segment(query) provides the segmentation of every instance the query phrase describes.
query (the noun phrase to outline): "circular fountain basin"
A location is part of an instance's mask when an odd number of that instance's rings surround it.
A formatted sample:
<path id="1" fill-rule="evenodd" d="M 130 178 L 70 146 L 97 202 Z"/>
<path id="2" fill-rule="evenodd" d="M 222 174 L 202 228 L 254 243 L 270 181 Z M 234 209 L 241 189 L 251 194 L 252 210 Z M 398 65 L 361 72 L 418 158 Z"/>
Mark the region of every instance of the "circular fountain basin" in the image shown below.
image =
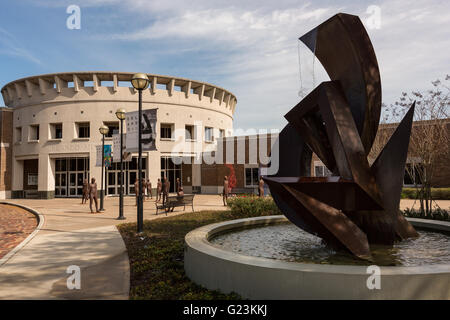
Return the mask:
<path id="1" fill-rule="evenodd" d="M 436 246 L 445 246 L 448 240 L 445 236 L 440 237 L 433 233 L 422 232 L 423 238 L 416 241 L 430 240 L 421 244 L 423 258 L 414 254 L 414 247 L 401 243 L 407 249 L 401 252 L 399 248 L 394 248 L 394 255 L 371 263 L 356 261 L 328 252 L 324 247 L 315 254 L 316 246 L 322 245 L 312 238 L 312 249 L 305 244 L 306 248 L 297 256 L 288 254 L 286 248 L 277 251 L 276 234 L 280 233 L 279 239 L 284 237 L 280 232 L 287 233 L 286 237 L 292 236 L 287 219 L 283 216 L 269 216 L 229 221 L 205 226 L 189 232 L 185 238 L 185 270 L 188 277 L 195 282 L 209 289 L 218 290 L 225 293 L 236 292 L 245 298 L 254 299 L 450 299 L 450 266 L 446 253 L 433 258 L 429 248 L 434 248 L 428 241 L 437 241 Z M 421 229 L 450 233 L 450 223 L 446 222 L 420 219 L 407 219 L 415 226 Z M 250 240 L 255 241 L 255 245 L 242 248 L 232 245 L 235 234 L 243 241 Z M 380 272 L 378 289 L 376 285 L 376 269 L 369 267 L 375 264 Z M 307 252 L 311 258 L 304 262 L 298 256 L 304 256 Z M 383 264 L 399 264 L 394 266 L 383 266 Z M 265 235 L 258 239 L 257 233 Z M 305 238 L 314 237 L 308 234 Z"/>

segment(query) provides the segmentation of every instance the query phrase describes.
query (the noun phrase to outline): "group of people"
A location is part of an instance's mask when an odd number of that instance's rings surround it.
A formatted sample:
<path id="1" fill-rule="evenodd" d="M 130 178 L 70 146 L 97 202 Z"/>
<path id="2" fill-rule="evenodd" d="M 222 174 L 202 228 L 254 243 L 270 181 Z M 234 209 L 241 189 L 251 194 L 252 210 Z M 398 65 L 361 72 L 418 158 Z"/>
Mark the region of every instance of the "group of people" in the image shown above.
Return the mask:
<path id="1" fill-rule="evenodd" d="M 82 196 L 82 204 L 86 204 L 88 199 L 91 213 L 100 213 L 98 206 L 98 189 L 96 179 L 92 178 L 89 184 L 88 179 L 84 179 L 83 183 Z M 156 202 L 160 202 L 162 199 L 162 203 L 165 204 L 168 198 L 170 190 L 170 181 L 165 177 L 162 182 L 158 177 L 157 187 Z M 152 185 L 149 179 L 142 179 L 142 186 L 141 184 L 142 193 L 144 196 L 143 201 L 145 201 L 145 194 L 147 195 L 147 199 L 153 199 L 152 189 Z M 176 180 L 176 190 L 177 196 L 183 196 L 184 192 L 179 177 Z M 137 205 L 139 193 L 138 194 L 139 186 L 139 181 L 140 180 L 136 179 L 134 185 L 136 197 L 136 205 Z M 93 203 L 95 206 L 95 212 L 93 209 Z"/>
<path id="2" fill-rule="evenodd" d="M 231 192 L 231 188 L 229 186 L 228 176 L 224 176 L 223 189 L 223 194 L 222 192 L 223 198 L 223 202 L 224 206 L 227 206 L 227 201 L 228 197 Z M 261 197 L 259 198 L 264 197 L 264 181 L 262 177 L 262 175 L 259 180 L 258 189 L 258 196 Z"/>
<path id="3" fill-rule="evenodd" d="M 156 202 L 160 202 L 162 197 L 162 203 L 164 204 L 167 200 L 170 190 L 170 181 L 165 176 L 162 181 L 158 177 L 157 185 L 157 189 Z M 152 199 L 152 185 L 148 178 L 146 181 L 142 178 L 142 194 L 145 195 L 145 190 L 147 190 L 147 198 Z M 176 180 L 176 188 L 177 196 L 184 195 L 183 189 L 179 177 Z M 138 198 L 139 182 L 137 178 L 134 184 L 136 197 L 136 206 L 137 204 Z M 145 202 L 145 196 L 144 199 Z"/>
<path id="4" fill-rule="evenodd" d="M 84 179 L 83 183 L 82 194 L 82 204 L 87 203 L 88 198 L 90 203 L 91 204 L 89 204 L 91 212 L 91 213 L 100 213 L 98 206 L 98 195 L 96 179 L 92 178 L 90 183 L 89 184 L 88 179 Z M 95 212 L 93 210 L 92 206 L 93 202 L 95 205 Z"/>
<path id="5" fill-rule="evenodd" d="M 92 178 L 90 184 L 86 178 L 83 183 L 82 198 L 82 204 L 86 203 L 89 198 L 91 213 L 100 213 L 98 206 L 97 184 L 95 178 Z M 165 204 L 168 198 L 170 190 L 170 181 L 165 176 L 162 181 L 158 177 L 157 188 L 156 202 L 160 202 L 162 197 L 162 203 Z M 145 194 L 147 191 L 147 198 L 153 199 L 152 190 L 152 185 L 149 179 L 142 179 L 142 183 L 141 187 L 142 191 L 142 195 L 144 195 L 143 201 L 145 201 Z M 227 206 L 227 200 L 231 190 L 227 176 L 224 176 L 223 189 L 223 202 L 224 206 Z M 176 180 L 176 192 L 178 197 L 183 196 L 184 192 L 179 177 Z M 258 197 L 264 197 L 264 182 L 261 176 L 260 178 L 258 188 Z M 136 179 L 134 185 L 136 197 L 136 206 L 138 202 L 139 179 Z M 92 206 L 94 202 L 96 211 L 94 212 Z"/>

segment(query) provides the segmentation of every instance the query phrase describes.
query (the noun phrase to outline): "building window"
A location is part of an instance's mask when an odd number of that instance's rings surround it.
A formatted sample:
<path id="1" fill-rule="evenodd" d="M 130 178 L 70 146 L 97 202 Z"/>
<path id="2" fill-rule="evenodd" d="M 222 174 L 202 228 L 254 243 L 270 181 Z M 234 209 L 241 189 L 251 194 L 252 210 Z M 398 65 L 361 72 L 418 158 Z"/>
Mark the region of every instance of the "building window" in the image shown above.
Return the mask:
<path id="1" fill-rule="evenodd" d="M 62 124 L 60 123 L 56 123 L 54 124 L 50 124 L 50 138 L 53 139 L 62 139 Z"/>
<path id="2" fill-rule="evenodd" d="M 21 143 L 22 141 L 22 127 L 16 127 L 15 130 L 15 142 L 17 143 Z"/>
<path id="3" fill-rule="evenodd" d="M 326 166 L 324 166 L 320 161 L 319 163 L 321 164 L 314 164 L 314 176 L 317 177 L 327 177 L 332 175 L 331 170 L 330 172 Z"/>
<path id="4" fill-rule="evenodd" d="M 422 184 L 422 177 L 424 176 L 425 170 L 425 169 L 422 164 L 418 163 L 407 163 L 405 167 L 404 179 L 403 184 L 406 186 L 421 186 Z"/>
<path id="5" fill-rule="evenodd" d="M 194 126 L 192 125 L 185 125 L 185 140 L 195 140 L 195 133 Z"/>
<path id="6" fill-rule="evenodd" d="M 259 168 L 257 167 L 248 167 L 250 168 L 245 168 L 245 186 L 248 187 L 255 187 L 259 185 Z"/>
<path id="7" fill-rule="evenodd" d="M 77 138 L 89 138 L 90 136 L 90 123 L 88 122 L 79 122 L 81 123 L 76 123 L 77 131 Z"/>
<path id="8" fill-rule="evenodd" d="M 219 129 L 219 138 L 224 138 L 225 136 L 225 130 L 223 129 Z"/>
<path id="9" fill-rule="evenodd" d="M 37 186 L 38 184 L 38 174 L 36 174 L 28 173 L 28 177 L 27 175 L 28 181 L 28 186 Z"/>
<path id="10" fill-rule="evenodd" d="M 38 141 L 39 139 L 39 125 L 31 125 L 30 128 L 29 140 L 32 141 Z"/>
<path id="11" fill-rule="evenodd" d="M 171 140 L 172 138 L 173 124 L 166 124 L 162 123 L 160 128 L 161 130 L 161 139 L 169 139 Z"/>
<path id="12" fill-rule="evenodd" d="M 107 135 L 105 135 L 105 138 L 112 138 L 113 134 L 115 133 L 119 133 L 119 123 L 118 121 L 116 122 L 104 122 L 104 125 L 108 127 L 109 130 Z"/>
<path id="13" fill-rule="evenodd" d="M 214 139 L 213 132 L 213 128 L 211 127 L 205 127 L 205 141 L 208 142 L 212 142 Z"/>

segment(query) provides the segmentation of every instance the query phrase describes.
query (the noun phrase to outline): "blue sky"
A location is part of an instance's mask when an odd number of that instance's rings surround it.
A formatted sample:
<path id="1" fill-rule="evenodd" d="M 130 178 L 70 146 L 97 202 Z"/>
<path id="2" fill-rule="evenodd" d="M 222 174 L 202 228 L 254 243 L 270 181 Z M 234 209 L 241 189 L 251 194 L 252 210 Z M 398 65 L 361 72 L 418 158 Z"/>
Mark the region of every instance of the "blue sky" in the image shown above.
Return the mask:
<path id="1" fill-rule="evenodd" d="M 297 38 L 337 12 L 357 14 L 366 25 L 378 58 L 383 86 L 383 101 L 388 104 L 394 102 L 403 91 L 424 90 L 430 87 L 430 81 L 450 73 L 450 1 L 413 1 L 302 1 L 280 0 L 276 1 L 196 0 L 187 1 L 173 0 L 91 0 L 52 1 L 48 0 L 18 0 L 0 3 L 0 87 L 18 78 L 45 73 L 102 70 L 112 70 L 130 72 L 144 72 L 184 77 L 212 83 L 223 87 L 234 93 L 238 99 L 234 127 L 246 130 L 252 128 L 281 129 L 286 122 L 282 116 L 300 100 L 298 93 L 300 88 Z M 65 10 L 71 3 L 81 7 L 81 30 L 70 30 L 65 26 L 68 15 Z M 303 87 L 312 86 L 311 59 L 301 46 Z M 369 28 L 367 8 L 372 5 L 380 7 L 380 28 Z M 316 61 L 315 68 L 316 83 L 326 79 Z"/>

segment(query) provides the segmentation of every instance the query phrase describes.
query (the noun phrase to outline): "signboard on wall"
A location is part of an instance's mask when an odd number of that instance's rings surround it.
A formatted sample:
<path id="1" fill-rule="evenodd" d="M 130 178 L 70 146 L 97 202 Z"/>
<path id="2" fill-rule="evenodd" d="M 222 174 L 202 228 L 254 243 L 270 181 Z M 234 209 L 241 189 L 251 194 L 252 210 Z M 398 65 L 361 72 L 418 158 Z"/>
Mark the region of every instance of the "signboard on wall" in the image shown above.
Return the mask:
<path id="1" fill-rule="evenodd" d="M 157 113 L 157 109 L 147 109 L 142 111 L 142 117 L 141 121 L 142 129 L 142 135 L 141 139 L 142 143 L 142 151 L 151 151 L 156 150 L 156 131 Z M 138 111 L 126 113 L 126 126 L 127 130 L 126 139 L 126 152 L 138 152 L 138 126 L 139 122 L 138 115 Z"/>

